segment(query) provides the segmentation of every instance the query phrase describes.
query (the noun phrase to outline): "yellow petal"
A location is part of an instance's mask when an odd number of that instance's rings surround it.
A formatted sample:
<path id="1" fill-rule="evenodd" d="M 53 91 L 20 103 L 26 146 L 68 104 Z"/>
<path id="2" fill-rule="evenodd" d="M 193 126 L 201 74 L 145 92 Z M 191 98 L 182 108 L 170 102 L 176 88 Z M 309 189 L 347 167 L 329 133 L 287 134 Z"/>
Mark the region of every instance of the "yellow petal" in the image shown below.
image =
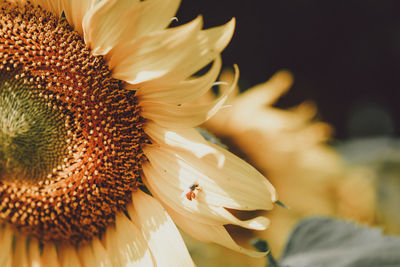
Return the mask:
<path id="1" fill-rule="evenodd" d="M 39 5 L 46 10 L 50 11 L 51 12 L 57 16 L 60 16 L 62 13 L 62 0 L 35 0 L 34 2 Z"/>
<path id="2" fill-rule="evenodd" d="M 94 6 L 96 2 L 96 0 L 66 0 L 62 1 L 62 7 L 63 9 L 68 22 L 82 37 L 83 35 L 83 25 L 85 16 Z"/>
<path id="3" fill-rule="evenodd" d="M 133 23 L 131 19 L 135 17 L 135 12 L 137 13 L 139 2 L 139 0 L 104 0 L 96 4 L 95 8 L 88 12 L 87 17 L 83 26 L 84 38 L 86 44 L 91 48 L 94 55 L 104 55 L 108 53 L 116 43 L 122 33 L 122 29 L 131 23 Z"/>
<path id="4" fill-rule="evenodd" d="M 195 41 L 196 41 L 197 50 L 186 60 L 170 73 L 169 77 L 170 76 L 178 80 L 184 79 L 188 77 L 201 69 L 211 62 L 216 59 L 216 58 L 228 44 L 233 36 L 235 25 L 235 20 L 233 17 L 229 22 L 224 25 L 205 30 L 200 32 L 197 37 Z"/>
<path id="5" fill-rule="evenodd" d="M 75 247 L 69 245 L 65 245 L 65 246 L 60 245 L 57 249 L 59 257 L 60 263 L 61 263 L 61 267 L 81 267 L 81 265 Z"/>
<path id="6" fill-rule="evenodd" d="M 86 43 L 91 47 L 93 55 L 105 55 L 115 46 L 119 43 L 126 43 L 131 41 L 153 31 L 161 30 L 168 26 L 179 5 L 180 1 L 176 0 L 149 0 L 145 1 L 131 0 L 102 0 L 89 14 L 83 29 Z"/>
<path id="7" fill-rule="evenodd" d="M 135 18 L 130 17 L 130 23 L 126 25 L 123 33 L 119 39 L 118 38 L 119 43 L 124 43 L 129 42 L 146 34 L 164 29 L 171 23 L 173 17 L 176 13 L 179 7 L 181 0 L 147 0 L 140 3 L 140 12 L 138 12 L 138 16 Z"/>
<path id="8" fill-rule="evenodd" d="M 154 266 L 151 254 L 147 244 L 141 232 L 133 222 L 126 218 L 124 214 L 117 214 L 116 219 L 115 226 L 109 226 L 106 231 L 105 236 L 105 240 L 106 248 L 113 266 L 144 266 L 142 267 Z"/>
<path id="9" fill-rule="evenodd" d="M 231 214 L 226 208 L 232 208 L 246 210 L 264 209 L 271 203 L 270 199 L 267 205 L 261 202 L 256 205 L 251 205 L 254 198 L 246 194 L 248 190 L 244 189 L 244 193 L 234 194 L 240 191 L 240 184 L 231 183 L 231 188 L 228 186 L 225 188 L 219 184 L 218 177 L 209 177 L 201 172 L 208 170 L 197 170 L 185 162 L 182 158 L 178 158 L 175 154 L 170 154 L 165 150 L 158 149 L 150 152 L 148 151 L 144 152 L 151 163 L 143 165 L 143 171 L 145 175 L 145 183 L 154 195 L 175 210 L 181 214 L 188 217 L 196 217 L 198 221 L 203 223 L 220 225 L 227 224 L 234 224 L 246 228 L 257 230 L 265 230 L 269 224 L 269 220 L 264 217 L 258 217 L 250 220 L 242 221 Z M 199 184 L 199 189 L 195 198 L 190 200 L 185 195 L 193 184 Z M 252 188 L 256 191 L 261 191 L 256 188 Z M 230 179 L 225 176 L 224 179 Z M 247 196 L 251 200 L 246 199 Z"/>
<path id="10" fill-rule="evenodd" d="M 135 223 L 141 231 L 150 249 L 156 265 L 159 266 L 195 266 L 189 254 L 180 234 L 172 220 L 161 205 L 152 197 L 140 191 L 136 191 L 132 196 L 133 204 L 128 207 L 128 212 L 131 218 L 134 218 Z"/>
<path id="11" fill-rule="evenodd" d="M 205 140 L 198 132 L 193 129 L 182 129 L 171 131 L 158 126 L 154 124 L 149 124 L 146 131 L 149 135 L 158 145 L 157 147 L 148 147 L 144 149 L 145 153 L 148 158 L 153 157 L 158 157 L 158 160 L 150 160 L 150 164 L 154 166 L 166 165 L 170 171 L 179 171 L 179 175 L 184 179 L 188 178 L 187 182 L 194 182 L 202 180 L 209 189 L 210 199 L 204 199 L 212 203 L 216 203 L 229 208 L 250 210 L 263 209 L 267 210 L 272 208 L 273 204 L 277 199 L 276 190 L 265 177 L 250 165 L 233 154 Z M 162 153 L 166 153 L 164 157 Z M 164 158 L 162 162 L 159 160 Z"/>
<path id="12" fill-rule="evenodd" d="M 239 74 L 237 66 L 235 64 L 236 73 L 235 78 L 227 91 L 214 101 L 209 103 L 190 103 L 179 105 L 167 104 L 169 103 L 141 101 L 140 105 L 142 109 L 142 116 L 151 120 L 164 127 L 171 128 L 189 128 L 197 126 L 209 119 L 211 117 L 221 108 L 230 92 L 235 88 Z"/>
<path id="13" fill-rule="evenodd" d="M 93 239 L 91 243 L 84 245 L 79 247 L 78 250 L 79 257 L 84 267 L 100 266 L 105 267 L 112 267 L 111 262 L 110 260 L 107 252 L 97 237 Z"/>
<path id="14" fill-rule="evenodd" d="M 232 238 L 225 228 L 221 225 L 210 225 L 197 222 L 196 217 L 191 217 L 189 218 L 181 215 L 170 209 L 167 209 L 168 212 L 180 228 L 197 239 L 204 242 L 212 242 L 218 244 L 247 255 L 254 257 L 262 257 L 266 255 L 266 252 L 260 252 L 253 250 L 247 249 L 243 247 L 238 245 Z"/>
<path id="15" fill-rule="evenodd" d="M 217 165 L 221 167 L 223 163 L 224 165 L 225 157 L 219 153 L 215 148 L 211 147 L 197 131 L 189 130 L 171 130 L 161 127 L 154 123 L 150 122 L 146 126 L 145 131 L 158 145 L 166 145 L 175 149 L 185 152 L 190 148 L 190 152 L 194 154 L 197 158 L 201 158 L 210 155 L 214 156 L 218 161 Z"/>
<path id="16" fill-rule="evenodd" d="M 293 82 L 293 77 L 290 72 L 286 71 L 279 71 L 270 78 L 267 82 L 257 85 L 249 90 L 239 95 L 241 107 L 246 106 L 256 106 L 258 107 L 272 104 L 284 94 L 289 89 Z"/>
<path id="17" fill-rule="evenodd" d="M 8 226 L 4 226 L 0 225 L 0 233 L 1 231 L 0 240 L 0 266 L 11 266 L 12 252 L 12 248 L 13 232 Z"/>
<path id="18" fill-rule="evenodd" d="M 28 262 L 27 243 L 27 239 L 26 237 L 22 235 L 18 235 L 15 241 L 15 245 L 12 260 L 12 267 L 27 267 L 29 266 Z"/>
<path id="19" fill-rule="evenodd" d="M 140 101 L 158 102 L 162 101 L 171 104 L 181 104 L 193 101 L 197 99 L 206 93 L 213 85 L 219 74 L 222 64 L 221 57 L 217 57 L 217 58 L 210 69 L 207 73 L 201 76 L 182 81 L 178 83 L 173 83 L 169 84 L 153 82 L 145 83 L 141 84 L 139 89 L 137 90 L 136 94 L 140 99 Z"/>
<path id="20" fill-rule="evenodd" d="M 38 240 L 36 238 L 32 238 L 29 243 L 29 248 L 28 250 L 30 267 L 41 267 L 40 256 L 40 249 Z"/>
<path id="21" fill-rule="evenodd" d="M 191 22 L 181 26 L 162 31 L 152 33 L 130 42 L 121 43 L 110 52 L 108 63 L 113 73 L 114 77 L 128 82 L 132 84 L 140 83 L 160 77 L 166 74 L 185 60 L 187 60 L 193 52 L 196 46 L 195 37 L 201 29 L 202 25 L 202 18 L 199 17 Z"/>
<path id="22" fill-rule="evenodd" d="M 41 266 L 46 267 L 61 267 L 59 260 L 58 260 L 56 248 L 54 244 L 52 243 L 45 243 L 43 249 L 43 251 L 41 257 Z"/>

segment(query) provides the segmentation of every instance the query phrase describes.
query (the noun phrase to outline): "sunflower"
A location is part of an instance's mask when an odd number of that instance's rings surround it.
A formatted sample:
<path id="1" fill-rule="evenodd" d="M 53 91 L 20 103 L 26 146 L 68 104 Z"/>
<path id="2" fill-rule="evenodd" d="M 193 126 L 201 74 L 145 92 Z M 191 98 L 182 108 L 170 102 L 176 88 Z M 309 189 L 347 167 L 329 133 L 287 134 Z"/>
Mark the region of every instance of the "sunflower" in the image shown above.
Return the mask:
<path id="1" fill-rule="evenodd" d="M 218 77 L 221 66 L 220 54 L 231 38 L 234 27 L 234 19 L 221 27 L 203 30 L 201 16 L 182 26 L 168 28 L 181 1 L 173 0 L 46 0 L 22 1 L 1 0 L 0 41 L 0 202 L 0 266 L 125 266 L 130 265 L 189 266 L 193 263 L 175 224 L 192 236 L 206 242 L 213 242 L 252 256 L 262 256 L 266 254 L 241 247 L 233 238 L 227 226 L 233 225 L 256 230 L 267 229 L 269 220 L 261 216 L 242 221 L 233 215 L 235 211 L 270 210 L 277 197 L 274 189 L 266 178 L 245 162 L 227 151 L 205 140 L 193 127 L 203 123 L 219 110 L 237 82 L 237 72 L 231 84 L 219 98 L 203 104 L 196 100 L 209 91 Z"/>
<path id="2" fill-rule="evenodd" d="M 280 200 L 291 209 L 280 208 L 270 212 L 268 216 L 271 221 L 271 226 L 269 230 L 262 233 L 262 237 L 268 240 L 273 254 L 278 257 L 293 226 L 303 217 L 313 215 L 338 215 L 337 210 L 339 200 L 337 194 L 337 186 L 343 183 L 346 174 L 340 157 L 336 151 L 325 143 L 330 138 L 331 128 L 328 124 L 315 120 L 316 110 L 315 105 L 309 102 L 304 102 L 297 106 L 289 109 L 278 108 L 274 104 L 289 89 L 293 82 L 293 75 L 289 72 L 284 70 L 276 73 L 266 82 L 257 85 L 241 93 L 237 87 L 229 96 L 225 104 L 230 106 L 223 109 L 204 124 L 208 131 L 212 132 L 233 150 L 245 158 L 270 179 L 279 192 Z M 222 74 L 221 81 L 230 80 L 233 75 L 229 70 Z M 210 92 L 202 98 L 208 100 L 214 98 L 213 93 Z"/>

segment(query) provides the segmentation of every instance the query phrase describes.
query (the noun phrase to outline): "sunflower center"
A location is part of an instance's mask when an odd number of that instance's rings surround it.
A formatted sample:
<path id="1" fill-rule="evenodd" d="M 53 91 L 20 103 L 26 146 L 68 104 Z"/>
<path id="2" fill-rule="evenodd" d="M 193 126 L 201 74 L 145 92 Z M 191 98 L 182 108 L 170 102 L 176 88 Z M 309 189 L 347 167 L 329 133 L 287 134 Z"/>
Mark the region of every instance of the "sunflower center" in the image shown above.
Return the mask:
<path id="1" fill-rule="evenodd" d="M 64 18 L 58 18 L 36 6 L 26 3 L 2 1 L 0 5 L 0 222 L 8 223 L 17 230 L 45 241 L 65 241 L 77 243 L 102 233 L 107 226 L 114 222 L 115 213 L 124 209 L 131 200 L 131 195 L 140 182 L 141 164 L 143 159 L 142 144 L 148 143 L 148 136 L 143 132 L 144 123 L 134 92 L 125 88 L 122 82 L 113 78 L 103 58 L 92 56 L 79 34 L 72 29 Z"/>
<path id="2" fill-rule="evenodd" d="M 7 77 L 7 73 L 1 73 L 0 76 L 0 178 L 8 181 L 19 180 L 34 182 L 43 178 L 54 169 L 62 162 L 62 158 L 67 155 L 66 142 L 66 131 L 63 118 L 49 107 L 48 107 L 43 99 L 33 97 L 31 93 L 31 88 L 13 77 Z"/>

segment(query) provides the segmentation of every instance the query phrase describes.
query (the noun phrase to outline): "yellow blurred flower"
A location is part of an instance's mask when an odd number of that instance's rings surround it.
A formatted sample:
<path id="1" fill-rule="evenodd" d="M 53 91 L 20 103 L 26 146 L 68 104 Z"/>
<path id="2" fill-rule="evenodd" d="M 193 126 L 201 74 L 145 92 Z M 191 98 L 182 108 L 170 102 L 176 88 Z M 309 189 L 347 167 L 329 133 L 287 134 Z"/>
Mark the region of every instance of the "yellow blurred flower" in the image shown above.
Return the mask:
<path id="1" fill-rule="evenodd" d="M 356 182 L 354 171 L 346 169 L 338 153 L 325 143 L 331 136 L 332 129 L 327 123 L 315 121 L 316 109 L 311 102 L 305 102 L 291 109 L 279 109 L 272 105 L 292 86 L 293 76 L 287 71 L 279 71 L 270 80 L 239 94 L 238 88 L 230 95 L 223 109 L 203 125 L 206 129 L 215 134 L 234 151 L 250 162 L 266 176 L 276 188 L 279 195 L 279 199 L 291 209 L 279 208 L 267 213 L 271 220 L 271 226 L 263 236 L 270 244 L 275 255 L 279 254 L 292 227 L 303 217 L 313 215 L 328 215 L 345 217 L 368 222 L 372 221 L 372 210 L 370 206 L 370 196 L 361 195 L 357 201 L 350 199 L 353 195 L 348 192 Z M 228 81 L 232 79 L 232 72 L 225 71 L 221 80 Z M 371 184 L 364 182 L 365 188 L 370 188 Z M 213 98 L 210 92 L 206 98 Z M 344 208 L 352 206 L 352 210 Z"/>

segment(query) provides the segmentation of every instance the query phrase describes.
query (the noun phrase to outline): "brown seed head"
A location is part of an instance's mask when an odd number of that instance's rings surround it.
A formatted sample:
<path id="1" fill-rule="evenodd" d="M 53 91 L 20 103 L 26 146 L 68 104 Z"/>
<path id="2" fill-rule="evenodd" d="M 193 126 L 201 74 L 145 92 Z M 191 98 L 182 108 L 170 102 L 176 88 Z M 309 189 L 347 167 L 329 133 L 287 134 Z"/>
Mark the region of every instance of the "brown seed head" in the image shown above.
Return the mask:
<path id="1" fill-rule="evenodd" d="M 113 78 L 102 57 L 93 57 L 79 35 L 70 27 L 64 18 L 57 18 L 50 13 L 30 4 L 15 4 L 3 0 L 0 6 L 0 222 L 6 222 L 19 231 L 32 235 L 44 241 L 54 241 L 67 240 L 73 243 L 88 240 L 102 232 L 114 219 L 116 211 L 123 210 L 130 200 L 132 191 L 136 189 L 140 181 L 141 163 L 143 159 L 141 145 L 149 142 L 143 130 L 144 124 L 133 91 L 124 89 L 122 82 Z"/>

